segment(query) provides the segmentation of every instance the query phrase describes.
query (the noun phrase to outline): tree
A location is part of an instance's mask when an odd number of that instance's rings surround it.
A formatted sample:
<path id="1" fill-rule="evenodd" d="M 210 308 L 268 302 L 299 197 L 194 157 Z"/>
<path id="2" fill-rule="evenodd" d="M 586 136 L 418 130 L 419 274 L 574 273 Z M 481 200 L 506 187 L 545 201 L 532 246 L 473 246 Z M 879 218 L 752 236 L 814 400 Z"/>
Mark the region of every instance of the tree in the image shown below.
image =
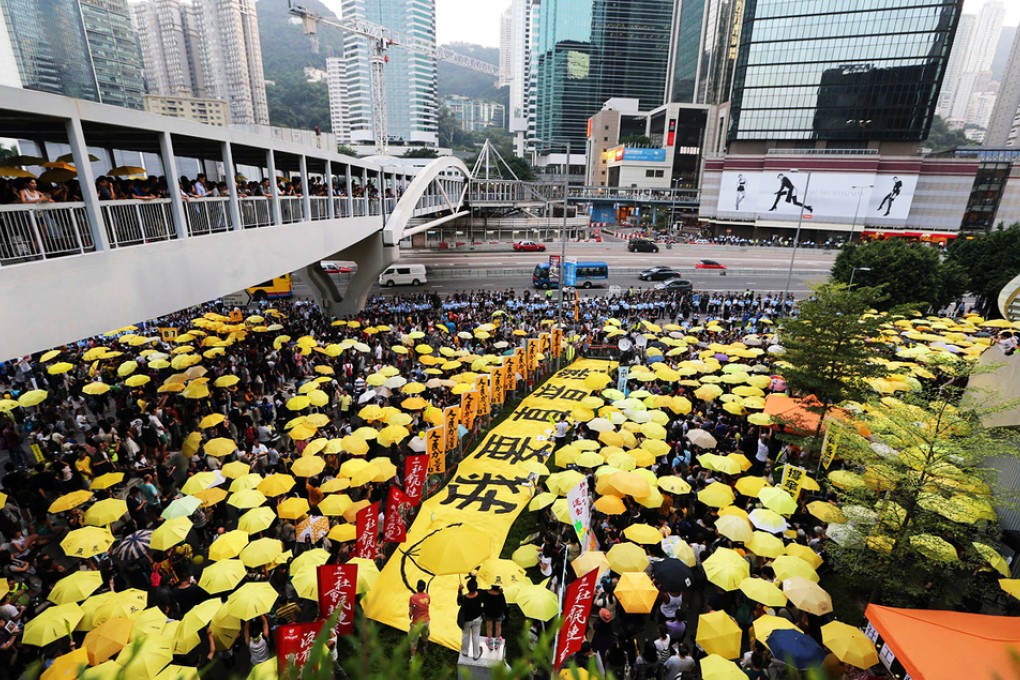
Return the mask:
<path id="1" fill-rule="evenodd" d="M 783 376 L 794 390 L 805 396 L 812 395 L 818 403 L 812 407 L 821 417 L 811 447 L 817 442 L 825 416 L 833 405 L 847 400 L 864 398 L 870 391 L 868 379 L 880 377 L 886 373 L 886 367 L 874 361 L 875 353 L 867 339 L 878 336 L 882 317 L 864 314 L 882 299 L 878 290 L 866 287 L 850 289 L 840 283 L 825 283 L 814 288 L 812 296 L 799 303 L 799 315 L 785 319 L 778 335 L 785 352 L 783 359 L 790 364 L 783 369 Z"/>
<path id="2" fill-rule="evenodd" d="M 832 280 L 848 284 L 852 277 L 855 284 L 880 288 L 885 298 L 875 304 L 880 309 L 889 309 L 900 305 L 915 304 L 925 308 L 939 309 L 959 298 L 967 289 L 966 275 L 956 263 L 945 261 L 933 246 L 893 239 L 846 245 L 839 253 L 832 268 Z M 868 271 L 854 270 L 865 267 Z"/>
<path id="3" fill-rule="evenodd" d="M 986 316 L 1000 316 L 996 303 L 998 295 L 1004 286 L 1020 272 L 1020 224 L 1014 224 L 1008 227 L 1001 226 L 985 235 L 974 239 L 956 239 L 950 244 L 947 254 L 947 261 L 957 266 L 966 275 L 967 289 L 979 297 L 980 311 Z"/>
<path id="4" fill-rule="evenodd" d="M 8 146 L 0 143 L 0 163 L 2 163 L 5 159 L 13 157 L 17 154 L 17 150 L 14 145 Z"/>
<path id="5" fill-rule="evenodd" d="M 342 155 L 353 157 L 358 157 L 359 155 L 354 149 L 349 146 L 345 144 L 340 143 L 337 148 L 337 152 Z"/>
<path id="6" fill-rule="evenodd" d="M 973 146 L 977 144 L 966 137 L 962 130 L 950 129 L 943 118 L 936 115 L 933 119 L 929 133 L 923 145 L 935 151 L 939 151 L 961 146 Z"/>
<path id="7" fill-rule="evenodd" d="M 652 143 L 651 139 L 645 135 L 628 135 L 630 136 L 621 137 L 619 141 L 620 145 L 627 146 L 637 146 L 650 147 Z"/>
<path id="8" fill-rule="evenodd" d="M 421 148 L 414 148 L 406 150 L 402 156 L 403 158 L 414 159 L 431 159 L 438 158 L 439 154 L 435 149 L 425 147 Z"/>
<path id="9" fill-rule="evenodd" d="M 830 473 L 830 484 L 838 488 L 849 523 L 830 529 L 832 562 L 874 601 L 903 606 L 929 606 L 936 600 L 948 608 L 967 598 L 979 599 L 982 588 L 998 589 L 993 579 L 973 578 L 976 570 L 989 567 L 988 559 L 999 534 L 986 460 L 996 456 L 1018 456 L 1015 444 L 1007 433 L 984 429 L 980 419 L 992 409 L 982 406 L 996 400 L 969 398 L 960 404 L 969 369 L 963 360 L 941 353 L 927 355 L 924 373 L 930 376 L 900 399 L 889 396 L 869 402 L 855 417 L 858 433 L 851 427 L 840 427 L 838 455 L 849 469 Z"/>

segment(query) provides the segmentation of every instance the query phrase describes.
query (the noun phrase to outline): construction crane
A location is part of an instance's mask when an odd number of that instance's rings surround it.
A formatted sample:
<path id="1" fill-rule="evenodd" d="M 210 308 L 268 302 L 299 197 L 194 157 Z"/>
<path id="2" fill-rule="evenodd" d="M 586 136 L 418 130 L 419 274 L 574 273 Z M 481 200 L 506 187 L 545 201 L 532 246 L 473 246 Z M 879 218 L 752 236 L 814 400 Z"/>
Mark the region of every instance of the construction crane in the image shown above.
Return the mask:
<path id="1" fill-rule="evenodd" d="M 369 39 L 370 47 L 371 96 L 373 129 L 377 154 L 387 155 L 388 139 L 384 71 L 388 58 L 386 51 L 392 46 L 398 46 L 412 52 L 447 62 L 494 77 L 500 77 L 499 67 L 489 63 L 454 52 L 444 47 L 439 47 L 432 41 L 399 33 L 384 26 L 356 18 L 340 19 L 328 19 L 290 1 L 289 13 L 302 19 L 304 34 L 312 36 L 314 46 L 317 52 L 317 31 L 320 24 Z"/>

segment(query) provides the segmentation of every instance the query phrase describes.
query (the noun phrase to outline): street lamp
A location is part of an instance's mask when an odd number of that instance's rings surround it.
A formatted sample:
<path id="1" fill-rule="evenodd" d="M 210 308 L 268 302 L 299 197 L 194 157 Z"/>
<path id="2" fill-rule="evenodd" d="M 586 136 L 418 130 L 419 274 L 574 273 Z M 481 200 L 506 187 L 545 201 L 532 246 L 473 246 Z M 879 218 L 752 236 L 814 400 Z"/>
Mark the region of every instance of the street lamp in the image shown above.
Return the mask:
<path id="1" fill-rule="evenodd" d="M 804 192 L 801 202 L 794 242 L 788 270 L 788 274 L 783 296 L 783 305 L 788 295 L 791 284 L 792 274 L 796 256 L 805 208 L 807 204 L 812 171 L 808 171 Z M 791 169 L 791 173 L 795 174 L 799 172 L 797 169 Z"/>
<path id="2" fill-rule="evenodd" d="M 566 154 L 565 171 L 563 183 L 563 222 L 561 230 L 561 245 L 559 283 L 559 303 L 557 317 L 557 326 L 562 329 L 563 325 L 563 310 L 565 295 L 564 291 L 565 283 L 565 276 L 566 238 L 568 221 L 567 212 L 569 189 L 570 155 L 570 142 L 566 141 Z"/>
<path id="3" fill-rule="evenodd" d="M 865 272 L 869 272 L 873 270 L 869 267 L 856 267 L 852 269 L 850 278 L 848 284 L 848 289 L 852 288 L 854 276 L 856 272 L 860 271 Z"/>
<path id="4" fill-rule="evenodd" d="M 855 185 L 851 188 L 860 190 L 859 193 L 854 215 L 851 229 L 847 240 L 847 244 L 852 243 L 853 236 L 856 226 L 856 222 L 858 218 L 860 205 L 863 197 L 863 190 L 873 188 L 874 184 L 870 184 L 866 185 Z"/>

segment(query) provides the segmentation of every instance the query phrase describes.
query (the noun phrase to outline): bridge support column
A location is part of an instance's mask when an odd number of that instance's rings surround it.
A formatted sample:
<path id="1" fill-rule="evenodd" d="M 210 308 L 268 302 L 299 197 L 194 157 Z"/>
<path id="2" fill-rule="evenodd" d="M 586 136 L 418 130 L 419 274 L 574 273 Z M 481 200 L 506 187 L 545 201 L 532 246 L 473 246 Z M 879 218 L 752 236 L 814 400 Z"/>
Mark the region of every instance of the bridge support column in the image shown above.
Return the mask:
<path id="1" fill-rule="evenodd" d="M 323 302 L 324 311 L 339 316 L 356 314 L 363 308 L 372 287 L 383 270 L 399 258 L 399 248 L 383 246 L 382 233 L 376 233 L 332 256 L 332 259 L 351 260 L 357 263 L 358 268 L 352 277 L 342 298 L 338 295 L 335 301 Z M 315 266 L 321 271 L 321 267 L 315 262 Z"/>

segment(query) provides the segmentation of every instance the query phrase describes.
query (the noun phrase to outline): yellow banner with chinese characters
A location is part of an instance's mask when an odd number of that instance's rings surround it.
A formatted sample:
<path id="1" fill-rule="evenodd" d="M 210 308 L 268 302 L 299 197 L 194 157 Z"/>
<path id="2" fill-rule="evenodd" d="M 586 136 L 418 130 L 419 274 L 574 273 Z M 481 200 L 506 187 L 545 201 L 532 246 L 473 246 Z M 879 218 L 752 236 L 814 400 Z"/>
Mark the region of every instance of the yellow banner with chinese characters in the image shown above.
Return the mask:
<path id="1" fill-rule="evenodd" d="M 402 630 L 408 629 L 408 600 L 419 578 L 428 582 L 431 601 L 431 640 L 452 649 L 459 649 L 462 635 L 456 623 L 458 608 L 456 602 L 457 588 L 465 574 L 436 575 L 442 566 L 426 562 L 429 547 L 456 540 L 456 532 L 463 527 L 476 528 L 491 538 L 491 556 L 499 556 L 511 525 L 533 496 L 534 491 L 524 464 L 530 461 L 544 461 L 552 452 L 550 419 L 557 420 L 561 414 L 569 414 L 590 391 L 584 384 L 584 378 L 593 373 L 610 373 L 616 362 L 582 359 L 563 369 L 526 397 L 514 411 L 484 437 L 481 442 L 456 468 L 448 484 L 424 503 L 408 532 L 406 541 L 398 547 L 385 566 L 377 582 L 363 600 L 364 610 L 370 618 Z"/>
<path id="2" fill-rule="evenodd" d="M 791 465 L 785 465 L 783 471 L 780 487 L 787 491 L 796 501 L 801 490 L 806 472 L 805 468 Z"/>
<path id="3" fill-rule="evenodd" d="M 837 454 L 839 447 L 840 440 L 843 434 L 842 425 L 838 424 L 834 419 L 827 419 L 826 424 L 826 431 L 824 436 L 820 461 L 823 468 L 827 470 L 831 465 Z"/>

